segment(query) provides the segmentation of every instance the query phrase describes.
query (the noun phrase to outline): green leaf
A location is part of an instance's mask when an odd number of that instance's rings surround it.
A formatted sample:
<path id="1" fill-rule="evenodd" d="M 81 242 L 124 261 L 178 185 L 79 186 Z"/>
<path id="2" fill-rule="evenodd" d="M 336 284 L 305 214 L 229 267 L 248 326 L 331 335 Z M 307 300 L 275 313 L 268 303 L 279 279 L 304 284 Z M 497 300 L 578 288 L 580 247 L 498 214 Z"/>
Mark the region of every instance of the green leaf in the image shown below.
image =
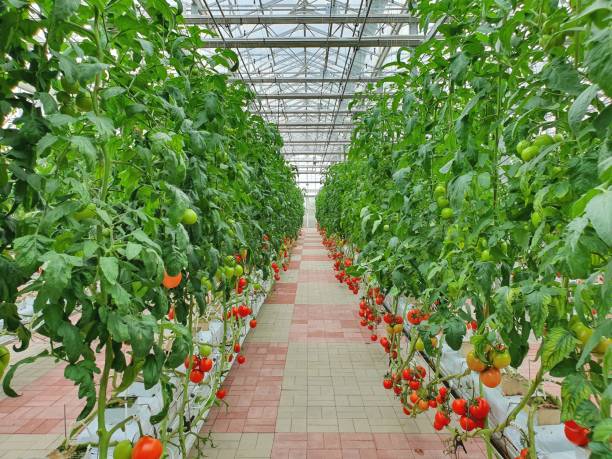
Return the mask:
<path id="1" fill-rule="evenodd" d="M 122 94 L 126 92 L 125 88 L 121 87 L 113 86 L 115 87 L 110 87 L 102 91 L 101 94 L 102 98 L 107 100 Z"/>
<path id="2" fill-rule="evenodd" d="M 143 248 L 142 245 L 131 242 L 128 242 L 126 246 L 125 253 L 125 255 L 128 260 L 132 260 L 136 258 L 139 255 Z"/>
<path id="3" fill-rule="evenodd" d="M 608 246 L 612 246 L 612 190 L 609 190 L 592 198 L 588 203 L 585 210 L 586 214 L 598 235 Z"/>
<path id="4" fill-rule="evenodd" d="M 2 385 L 3 390 L 6 395 L 10 397 L 18 397 L 19 395 L 12 389 L 11 384 L 12 380 L 17 369 L 24 365 L 26 365 L 34 362 L 40 358 L 45 357 L 50 355 L 48 350 L 45 350 L 34 356 L 24 358 L 11 365 L 3 380 Z"/>
<path id="5" fill-rule="evenodd" d="M 80 5 L 80 0 L 56 0 L 53 4 L 53 10 L 52 15 L 55 20 L 68 20 L 78 9 Z"/>
<path id="6" fill-rule="evenodd" d="M 145 363 L 143 369 L 144 384 L 146 389 L 153 387 L 159 379 L 161 369 L 158 365 L 157 360 L 153 354 L 148 354 L 145 359 Z"/>
<path id="7" fill-rule="evenodd" d="M 595 425 L 601 418 L 600 414 L 597 408 L 591 401 L 587 399 L 580 402 L 576 408 L 574 415 L 574 420 L 579 424 L 583 426 L 589 427 Z"/>
<path id="8" fill-rule="evenodd" d="M 593 99 L 596 95 L 599 89 L 598 85 L 594 84 L 587 88 L 575 99 L 568 112 L 568 121 L 571 128 L 576 132 L 578 131 L 578 127 L 585 116 L 590 105 Z"/>
<path id="9" fill-rule="evenodd" d="M 107 281 L 111 284 L 115 284 L 117 280 L 119 271 L 118 262 L 117 258 L 113 257 L 100 257 L 99 265 L 102 272 Z"/>
<path id="10" fill-rule="evenodd" d="M 17 266 L 27 271 L 33 271 L 40 266 L 40 258 L 50 245 L 52 240 L 39 234 L 34 234 L 18 238 L 13 241 L 13 247 L 17 256 L 16 257 Z"/>
<path id="11" fill-rule="evenodd" d="M 96 76 L 109 68 L 109 64 L 95 63 L 79 63 L 76 67 L 76 79 L 80 81 L 84 85 L 89 83 L 94 80 Z"/>
<path id="12" fill-rule="evenodd" d="M 68 322 L 63 322 L 58 331 L 58 335 L 62 337 L 63 348 L 70 363 L 76 363 L 80 357 L 83 346 L 83 341 L 80 335 L 79 328 Z"/>
<path id="13" fill-rule="evenodd" d="M 116 311 L 112 311 L 108 313 L 107 325 L 108 329 L 114 341 L 119 342 L 123 342 L 128 340 L 130 336 L 128 327 L 127 323 L 122 314 Z"/>
<path id="14" fill-rule="evenodd" d="M 570 331 L 564 328 L 556 327 L 549 331 L 548 335 L 545 337 L 542 352 L 542 364 L 545 369 L 549 370 L 567 357 L 575 348 L 577 343 L 576 339 Z"/>
<path id="15" fill-rule="evenodd" d="M 81 398 L 86 398 L 86 404 L 76 420 L 83 420 L 93 409 L 96 402 L 97 395 L 93 377 L 94 372 L 99 372 L 95 365 L 95 362 L 90 360 L 83 360 L 74 364 L 70 364 L 65 368 L 64 375 L 67 379 L 74 381 L 79 386 L 78 397 Z"/>
<path id="16" fill-rule="evenodd" d="M 573 419 L 576 409 L 581 402 L 588 399 L 592 393 L 588 382 L 582 374 L 575 373 L 568 376 L 563 380 L 561 390 L 562 402 L 562 419 L 565 420 Z"/>
<path id="17" fill-rule="evenodd" d="M 153 318 L 147 316 L 139 318 L 133 317 L 128 323 L 128 327 L 130 339 L 130 343 L 135 356 L 137 357 L 144 358 L 148 355 L 154 341 L 154 335 L 155 323 Z"/>
<path id="18" fill-rule="evenodd" d="M 49 148 L 59 140 L 57 136 L 47 133 L 37 142 L 36 147 L 36 151 L 38 155 L 41 155 Z"/>
<path id="19" fill-rule="evenodd" d="M 608 27 L 595 33 L 589 41 L 585 55 L 585 62 L 588 70 L 588 74 L 594 82 L 598 83 L 608 97 L 612 97 L 612 78 L 609 77 L 612 75 L 612 30 Z"/>
<path id="20" fill-rule="evenodd" d="M 71 116 L 59 113 L 55 113 L 47 116 L 46 118 L 53 126 L 57 127 L 61 127 L 70 124 L 77 122 L 75 118 Z"/>
<path id="21" fill-rule="evenodd" d="M 447 343 L 453 350 L 457 350 L 461 347 L 464 337 L 466 333 L 466 329 L 465 322 L 457 316 L 453 316 L 448 319 L 444 324 L 444 333 L 445 339 Z"/>
<path id="22" fill-rule="evenodd" d="M 96 149 L 91 141 L 88 137 L 82 136 L 76 136 L 70 137 L 70 141 L 75 148 L 81 153 L 85 155 L 87 160 L 88 164 L 92 165 L 96 161 L 97 153 Z"/>
<path id="23" fill-rule="evenodd" d="M 106 117 L 96 115 L 92 112 L 88 112 L 85 116 L 93 123 L 100 136 L 105 139 L 107 139 L 114 135 L 114 128 L 112 120 Z"/>
<path id="24" fill-rule="evenodd" d="M 593 430 L 593 434 L 592 439 L 599 442 L 606 443 L 608 442 L 612 435 L 612 418 L 606 418 L 597 424 Z"/>

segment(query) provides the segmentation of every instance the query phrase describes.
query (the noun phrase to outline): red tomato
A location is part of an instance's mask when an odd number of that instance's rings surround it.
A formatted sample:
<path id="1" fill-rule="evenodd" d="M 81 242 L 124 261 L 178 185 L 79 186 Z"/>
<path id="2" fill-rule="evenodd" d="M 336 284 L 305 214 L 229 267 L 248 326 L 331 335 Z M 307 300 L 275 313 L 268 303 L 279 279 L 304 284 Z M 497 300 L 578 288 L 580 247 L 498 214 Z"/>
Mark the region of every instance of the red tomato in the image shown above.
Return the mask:
<path id="1" fill-rule="evenodd" d="M 400 395 L 402 391 L 402 387 L 397 385 L 393 387 L 394 392 L 396 395 Z"/>
<path id="2" fill-rule="evenodd" d="M 444 399 L 445 398 L 446 398 L 448 390 L 447 389 L 445 386 L 441 386 L 443 387 L 440 387 L 439 392 L 440 397 Z"/>
<path id="3" fill-rule="evenodd" d="M 490 407 L 486 399 L 480 397 L 475 399 L 476 405 L 470 406 L 469 411 L 471 418 L 478 419 L 482 420 L 486 418 L 490 410 Z"/>
<path id="4" fill-rule="evenodd" d="M 411 414 L 411 412 L 408 408 L 404 406 L 403 409 L 404 414 L 409 415 Z"/>
<path id="5" fill-rule="evenodd" d="M 589 429 L 583 427 L 578 424 L 575 421 L 571 420 L 565 422 L 564 429 L 565 434 L 568 440 L 574 444 L 578 446 L 584 446 L 588 444 L 589 440 L 588 436 L 590 432 Z"/>
<path id="6" fill-rule="evenodd" d="M 209 358 L 205 358 L 200 360 L 198 368 L 199 370 L 200 371 L 204 373 L 209 371 L 212 369 L 213 365 L 214 362 L 210 359 Z"/>
<path id="7" fill-rule="evenodd" d="M 476 426 L 475 422 L 471 419 L 465 416 L 461 416 L 460 421 L 460 425 L 464 430 L 469 431 L 473 430 Z"/>
<path id="8" fill-rule="evenodd" d="M 204 378 L 204 373 L 198 369 L 192 369 L 189 376 L 190 381 L 196 384 L 199 384 Z"/>
<path id="9" fill-rule="evenodd" d="M 174 306 L 172 306 L 169 311 L 168 314 L 168 320 L 172 321 L 175 317 L 175 310 Z"/>
<path id="10" fill-rule="evenodd" d="M 233 348 L 235 353 L 239 353 L 241 349 L 241 347 L 239 343 L 235 343 Z"/>
<path id="11" fill-rule="evenodd" d="M 436 408 L 437 406 L 437 402 L 434 400 L 430 400 L 429 403 L 429 407 L 432 408 Z"/>
<path id="12" fill-rule="evenodd" d="M 467 401 L 464 399 L 456 399 L 452 401 L 451 407 L 454 413 L 458 415 L 463 416 L 467 413 Z"/>
<path id="13" fill-rule="evenodd" d="M 418 390 L 420 387 L 420 382 L 418 381 L 413 381 L 415 380 L 409 382 L 409 384 L 410 388 L 414 390 Z"/>
<path id="14" fill-rule="evenodd" d="M 190 367 L 193 368 L 198 366 L 199 360 L 197 356 L 193 355 L 192 357 L 191 355 L 191 363 L 190 360 L 190 356 L 187 356 L 184 361 L 185 368 L 189 369 Z"/>
<path id="15" fill-rule="evenodd" d="M 163 446 L 161 442 L 157 439 L 153 438 L 149 436 L 142 436 L 136 443 L 132 451 L 132 459 L 158 459 L 162 456 L 163 452 Z"/>
<path id="16" fill-rule="evenodd" d="M 391 389 L 393 386 L 393 381 L 390 379 L 384 379 L 383 382 L 383 387 L 386 389 Z"/>
<path id="17" fill-rule="evenodd" d="M 372 334 L 370 338 L 372 342 L 374 342 L 378 340 L 378 338 L 376 334 Z"/>
<path id="18" fill-rule="evenodd" d="M 434 421 L 433 426 L 435 430 L 439 431 L 443 429 L 444 427 L 444 425 L 436 421 Z"/>
<path id="19" fill-rule="evenodd" d="M 406 368 L 402 371 L 402 379 L 407 380 L 411 380 L 412 378 L 411 374 L 410 369 Z"/>
<path id="20" fill-rule="evenodd" d="M 237 362 L 241 365 L 245 363 L 246 361 L 246 357 L 243 355 L 238 355 L 237 360 Z"/>
<path id="21" fill-rule="evenodd" d="M 250 328 L 256 328 L 257 324 L 257 320 L 255 319 L 253 319 L 249 321 Z"/>
<path id="22" fill-rule="evenodd" d="M 222 399 L 226 397 L 227 391 L 224 389 L 219 389 L 216 393 L 216 397 L 219 399 Z"/>
<path id="23" fill-rule="evenodd" d="M 434 422 L 436 422 L 444 426 L 449 424 L 450 422 L 450 418 L 444 412 L 438 411 L 437 411 L 434 417 Z"/>

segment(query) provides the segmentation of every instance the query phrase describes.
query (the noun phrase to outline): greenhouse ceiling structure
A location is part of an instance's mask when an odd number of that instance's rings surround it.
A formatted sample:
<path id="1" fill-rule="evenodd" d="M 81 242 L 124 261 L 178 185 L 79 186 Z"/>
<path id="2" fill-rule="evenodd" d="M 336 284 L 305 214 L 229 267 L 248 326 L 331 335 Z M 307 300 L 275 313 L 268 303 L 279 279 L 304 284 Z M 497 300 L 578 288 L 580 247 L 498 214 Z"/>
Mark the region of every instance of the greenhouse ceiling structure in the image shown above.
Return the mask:
<path id="1" fill-rule="evenodd" d="M 419 28 L 419 19 L 408 14 L 405 3 L 389 0 L 303 0 L 194 0 L 183 4 L 186 22 L 214 32 L 216 36 L 208 40 L 206 46 L 212 49 L 231 48 L 238 54 L 240 65 L 235 77 L 247 83 L 257 96 L 252 110 L 277 125 L 284 140 L 283 155 L 297 170 L 299 184 L 307 196 L 314 196 L 320 188 L 324 172 L 330 165 L 343 159 L 349 145 L 353 114 L 363 109 L 363 105 L 351 102 L 370 84 L 374 84 L 386 75 L 384 64 L 394 59 L 398 49 L 415 47 L 431 35 L 430 31 Z"/>

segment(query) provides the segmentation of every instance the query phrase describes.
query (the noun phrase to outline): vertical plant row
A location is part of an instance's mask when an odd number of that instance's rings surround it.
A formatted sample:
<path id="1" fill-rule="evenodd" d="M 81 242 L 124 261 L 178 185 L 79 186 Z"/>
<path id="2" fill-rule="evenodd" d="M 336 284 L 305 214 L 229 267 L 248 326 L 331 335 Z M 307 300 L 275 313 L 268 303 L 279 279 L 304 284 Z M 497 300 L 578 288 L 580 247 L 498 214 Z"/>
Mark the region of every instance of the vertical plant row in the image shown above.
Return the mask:
<path id="1" fill-rule="evenodd" d="M 413 392 L 401 372 L 414 365 L 415 348 L 439 363 L 443 346 L 460 349 L 469 327 L 473 349 L 468 366 L 479 373 L 481 386 L 497 387 L 508 364 L 517 369 L 528 357 L 530 346 L 536 345 L 539 369 L 518 409 L 512 411 L 505 422 L 494 428 L 462 422 L 456 438 L 480 435 L 487 439 L 508 426 L 526 405 L 544 403 L 531 398 L 550 377 L 561 385 L 561 415 L 569 441 L 590 448 L 591 457 L 610 457 L 612 426 L 610 419 L 612 354 L 610 309 L 612 305 L 612 166 L 611 141 L 612 9 L 606 1 L 442 2 L 411 2 L 412 14 L 440 24 L 434 37 L 413 50 L 401 50 L 389 67 L 396 71 L 376 85 L 385 88 L 384 94 L 369 94 L 353 135 L 348 161 L 331 167 L 317 201 L 317 219 L 334 250 L 357 248 L 356 262 L 340 275 L 363 277 L 367 286 L 392 297 L 408 297 L 416 307 L 401 319 L 411 324 L 408 344 L 393 337 L 393 329 L 385 339 L 398 347 L 390 354 L 389 387 L 398 384 L 399 398 L 409 414 L 422 412 L 415 400 L 437 397 L 427 386 Z M 365 296 L 362 325 L 372 324 L 385 315 L 376 296 Z M 524 442 L 533 458 L 537 452 L 531 436 Z M 447 400 L 439 410 L 445 416 L 453 412 Z"/>
<path id="2" fill-rule="evenodd" d="M 20 340 L 14 351 L 27 349 L 33 329 L 50 339 L 50 347 L 39 354 L 67 362 L 65 376 L 79 386 L 79 397 L 87 400 L 79 420 L 98 416 L 100 457 L 106 457 L 112 432 L 105 428 L 105 402 L 139 378 L 150 388 L 160 381 L 166 390 L 187 356 L 196 354 L 194 328 L 199 317 L 211 317 L 211 306 L 221 304 L 225 321 L 239 321 L 231 312 L 257 289 L 258 270 L 266 278 L 272 274 L 270 264 L 283 261 L 302 224 L 303 198 L 292 172 L 279 153 L 283 142 L 277 130 L 246 109 L 253 97 L 242 83 L 230 82 L 227 75 L 239 68 L 236 54 L 226 50 L 210 55 L 201 53 L 202 29 L 182 25 L 181 11 L 162 0 L 49 0 L 33 1 L 9 0 L 0 6 L 0 201 L 0 317 L 8 331 Z M 17 397 L 10 384 L 15 371 L 37 357 L 20 360 L 14 353 L 11 367 L 2 363 L 4 393 Z M 18 312 L 18 296 L 35 292 L 33 321 L 27 325 Z"/>

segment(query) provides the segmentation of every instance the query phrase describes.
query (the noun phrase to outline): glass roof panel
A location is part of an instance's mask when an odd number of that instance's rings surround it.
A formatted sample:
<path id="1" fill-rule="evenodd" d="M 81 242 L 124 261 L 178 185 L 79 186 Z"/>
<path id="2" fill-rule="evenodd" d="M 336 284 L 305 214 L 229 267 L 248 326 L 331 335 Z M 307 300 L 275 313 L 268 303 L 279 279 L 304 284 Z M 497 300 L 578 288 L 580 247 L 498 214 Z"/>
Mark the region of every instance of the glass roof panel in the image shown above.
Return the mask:
<path id="1" fill-rule="evenodd" d="M 258 96 L 252 109 L 278 125 L 285 142 L 283 153 L 288 161 L 297 167 L 299 182 L 308 195 L 316 194 L 326 169 L 330 164 L 341 160 L 349 144 L 352 113 L 360 109 L 348 107 L 353 95 L 386 75 L 382 65 L 394 58 L 399 46 L 415 46 L 426 33 L 418 28 L 418 19 L 407 14 L 405 1 L 384 0 L 183 0 L 185 16 L 188 22 L 215 31 L 219 36 L 210 39 L 210 46 L 233 48 L 239 55 L 240 67 L 236 77 L 245 81 Z"/>

